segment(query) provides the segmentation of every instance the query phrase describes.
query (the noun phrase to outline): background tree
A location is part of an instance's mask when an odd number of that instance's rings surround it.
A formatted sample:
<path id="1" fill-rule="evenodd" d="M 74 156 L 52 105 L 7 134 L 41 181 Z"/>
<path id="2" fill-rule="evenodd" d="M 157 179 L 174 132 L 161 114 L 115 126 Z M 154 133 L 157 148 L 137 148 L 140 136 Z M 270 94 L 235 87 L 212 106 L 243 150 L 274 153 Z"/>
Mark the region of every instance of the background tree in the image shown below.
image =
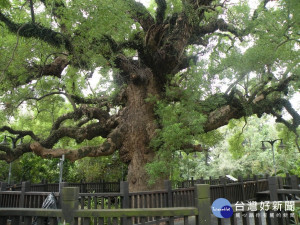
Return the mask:
<path id="1" fill-rule="evenodd" d="M 299 89 L 299 2 L 295 0 L 280 0 L 274 8 L 269 0 L 260 1 L 253 11 L 245 2 L 234 4 L 227 1 L 209 0 L 155 0 L 155 8 L 148 10 L 140 3 L 133 0 L 117 0 L 65 1 L 61 0 L 19 1 L 1 0 L 0 13 L 1 35 L 0 84 L 2 108 L 0 117 L 3 124 L 0 131 L 20 138 L 25 137 L 24 144 L 12 150 L 4 146 L 0 146 L 0 159 L 10 162 L 31 151 L 44 158 L 57 158 L 64 154 L 71 162 L 86 157 L 108 156 L 118 151 L 121 161 L 128 165 L 128 178 L 131 191 L 148 189 L 145 165 L 155 161 L 163 161 L 178 150 L 189 152 L 202 151 L 200 136 L 227 124 L 231 119 L 245 117 L 256 114 L 260 117 L 265 113 L 271 114 L 296 134 L 300 116 L 292 107 L 288 98 Z M 152 188 L 161 188 L 163 179 L 170 175 L 169 171 L 161 171 L 161 175 Z M 281 112 L 285 108 L 293 118 L 290 122 L 283 119 Z M 63 145 L 70 140 L 75 140 L 78 146 Z M 82 143 L 99 137 L 91 146 Z M 15 125 L 15 121 L 22 120 L 27 117 L 27 123 Z M 91 79 L 99 81 L 98 85 L 91 87 Z"/>
<path id="2" fill-rule="evenodd" d="M 205 164 L 205 158 L 199 158 L 193 159 L 195 163 L 195 178 L 203 177 L 208 178 L 209 176 L 216 177 L 228 175 L 232 175 L 235 177 L 253 175 L 274 175 L 274 169 L 271 146 L 266 144 L 267 149 L 262 151 L 261 146 L 262 148 L 261 140 L 273 140 L 278 138 L 282 138 L 285 145 L 284 149 L 279 148 L 280 141 L 274 144 L 275 161 L 277 170 L 277 175 L 283 176 L 287 173 L 294 174 L 299 174 L 299 164 L 297 147 L 295 141 L 295 137 L 294 133 L 288 130 L 286 126 L 274 123 L 274 118 L 267 116 L 260 118 L 253 116 L 246 119 L 231 120 L 228 126 L 220 128 L 222 133 L 224 134 L 224 139 L 220 142 L 210 146 L 209 157 L 209 163 Z"/>

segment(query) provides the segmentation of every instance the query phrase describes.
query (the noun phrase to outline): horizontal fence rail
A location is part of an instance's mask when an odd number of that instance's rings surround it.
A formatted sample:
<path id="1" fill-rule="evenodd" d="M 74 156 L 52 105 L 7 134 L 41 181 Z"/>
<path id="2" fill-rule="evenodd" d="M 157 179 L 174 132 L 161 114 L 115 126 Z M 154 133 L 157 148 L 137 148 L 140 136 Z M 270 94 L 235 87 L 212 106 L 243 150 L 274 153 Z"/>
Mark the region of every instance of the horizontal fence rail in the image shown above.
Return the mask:
<path id="1" fill-rule="evenodd" d="M 70 187 L 78 187 L 81 193 L 96 193 L 115 192 L 119 192 L 120 190 L 120 182 L 111 182 L 99 181 L 101 182 L 86 183 L 82 182 L 78 183 L 68 183 L 69 188 Z M 46 183 L 36 184 L 31 184 L 30 187 L 30 191 L 37 192 L 59 192 L 59 183 L 50 183 L 44 182 Z M 23 184 L 17 184 L 7 187 L 13 191 L 21 191 L 22 185 Z"/>

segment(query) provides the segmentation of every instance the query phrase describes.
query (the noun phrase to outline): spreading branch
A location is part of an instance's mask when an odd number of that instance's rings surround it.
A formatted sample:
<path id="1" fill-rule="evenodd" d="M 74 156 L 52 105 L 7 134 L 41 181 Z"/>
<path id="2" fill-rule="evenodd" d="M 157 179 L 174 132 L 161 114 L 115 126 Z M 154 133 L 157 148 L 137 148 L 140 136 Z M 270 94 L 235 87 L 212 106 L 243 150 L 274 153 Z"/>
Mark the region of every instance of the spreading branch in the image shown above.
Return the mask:
<path id="1" fill-rule="evenodd" d="M 31 131 L 27 131 L 15 130 L 7 126 L 0 127 L 0 133 L 5 131 L 18 136 L 18 138 L 29 136 L 35 141 L 34 144 L 23 144 L 14 149 L 11 149 L 6 146 L 0 146 L 0 159 L 10 162 L 16 159 L 25 153 L 33 151 L 42 156 L 49 155 L 47 149 L 51 149 L 61 138 L 68 137 L 74 139 L 77 143 L 81 143 L 85 140 L 89 140 L 100 136 L 108 139 L 102 145 L 101 147 L 95 148 L 82 148 L 77 150 L 77 153 L 70 153 L 70 160 L 75 160 L 86 156 L 107 155 L 112 153 L 115 149 L 121 145 L 122 141 L 122 136 L 121 131 L 125 130 L 120 126 L 118 127 L 119 123 L 117 115 L 110 116 L 107 111 L 105 111 L 100 108 L 92 108 L 84 106 L 79 108 L 75 111 L 59 117 L 54 124 L 48 137 L 44 138 L 40 138 Z M 80 121 L 73 126 L 63 126 L 66 120 Z M 52 149 L 53 157 L 56 157 L 56 154 Z M 61 154 L 69 154 L 65 150 L 60 152 L 64 152 Z M 40 153 L 44 151 L 45 149 L 45 153 Z"/>
<path id="2" fill-rule="evenodd" d="M 27 97 L 22 99 L 22 101 L 15 107 L 17 108 L 23 103 L 26 101 L 31 100 L 39 101 L 42 100 L 47 97 L 54 95 L 64 95 L 69 99 L 71 104 L 72 104 L 74 109 L 76 109 L 76 105 L 74 108 L 74 102 L 71 98 L 67 93 L 58 91 L 59 92 L 51 92 L 44 95 L 40 97 Z"/>
<path id="3" fill-rule="evenodd" d="M 22 37 L 32 38 L 36 38 L 51 45 L 55 47 L 60 47 L 64 46 L 66 50 L 70 51 L 71 53 L 73 48 L 71 43 L 68 38 L 61 33 L 52 30 L 52 29 L 44 27 L 40 24 L 32 23 L 19 24 L 12 21 L 6 16 L 2 13 L 0 11 L 0 21 L 1 21 L 6 25 L 10 32 L 15 33 L 19 32 L 19 35 Z"/>
<path id="4" fill-rule="evenodd" d="M 30 147 L 34 153 L 44 158 L 58 158 L 62 156 L 62 155 L 66 155 L 64 156 L 71 161 L 75 161 L 82 158 L 87 157 L 92 157 L 105 156 L 113 154 L 116 150 L 120 148 L 122 144 L 124 136 L 124 131 L 125 133 L 124 127 L 120 126 L 112 131 L 107 137 L 106 141 L 101 145 L 96 147 L 83 147 L 76 150 L 64 149 L 49 149 L 37 142 L 31 144 Z"/>
<path id="5" fill-rule="evenodd" d="M 245 32 L 241 30 L 236 29 L 235 27 L 227 23 L 222 19 L 218 19 L 214 20 L 205 25 L 197 27 L 194 32 L 189 42 L 191 44 L 196 44 L 200 41 L 198 39 L 203 37 L 208 34 L 211 34 L 218 30 L 225 32 L 229 32 L 237 37 L 241 39 L 244 34 L 245 36 Z M 196 35 L 199 38 L 195 38 Z"/>
<path id="6" fill-rule="evenodd" d="M 290 115 L 291 117 L 292 115 L 292 122 L 289 122 L 282 118 L 282 115 L 278 114 L 274 109 L 272 112 L 272 114 L 277 118 L 277 122 L 280 122 L 286 125 L 289 129 L 295 133 L 297 133 L 297 128 L 300 124 L 300 116 L 298 112 L 294 109 L 289 101 L 285 99 L 278 99 L 277 102 L 277 104 L 282 105 Z"/>
<path id="7" fill-rule="evenodd" d="M 99 108 L 87 107 L 83 106 L 79 108 L 78 108 L 73 112 L 71 112 L 61 116 L 53 123 L 52 130 L 53 131 L 58 130 L 61 125 L 61 124 L 67 120 L 71 119 L 75 121 L 77 121 L 83 117 L 84 116 L 90 120 L 95 119 L 102 122 L 102 123 L 106 123 L 110 117 L 109 113 L 106 111 Z"/>
<path id="8" fill-rule="evenodd" d="M 137 2 L 133 0 L 125 0 L 130 8 L 129 14 L 131 15 L 132 19 L 133 19 L 139 23 L 142 27 L 144 31 L 147 31 L 155 22 L 153 18 L 149 12 L 142 3 Z"/>
<path id="9" fill-rule="evenodd" d="M 33 140 L 38 141 L 40 141 L 40 138 L 31 131 L 28 131 L 16 130 L 8 126 L 3 126 L 0 128 L 0 132 L 2 132 L 6 131 L 10 133 L 10 134 L 17 135 L 18 135 L 20 139 L 21 138 L 26 136 L 30 136 Z"/>
<path id="10" fill-rule="evenodd" d="M 225 94 L 222 96 L 223 102 L 215 108 L 213 108 L 207 112 L 205 112 L 207 116 L 207 122 L 205 126 L 205 132 L 210 131 L 222 126 L 228 124 L 230 119 L 238 119 L 242 117 L 248 116 L 252 114 L 257 114 L 258 117 L 260 117 L 265 113 L 273 115 L 277 117 L 277 120 L 286 124 L 288 128 L 294 132 L 296 128 L 300 125 L 300 116 L 297 111 L 293 109 L 289 101 L 281 98 L 280 95 L 272 95 L 277 92 L 283 93 L 286 90 L 290 82 L 298 78 L 294 75 L 287 78 L 283 80 L 276 85 L 265 89 L 262 88 L 260 91 L 256 91 L 254 96 L 253 95 L 248 98 L 237 91 L 233 89 L 230 94 Z M 274 113 L 283 109 L 284 108 L 287 110 L 293 118 L 293 124 L 289 124 L 285 121 L 278 115 Z"/>
<path id="11" fill-rule="evenodd" d="M 24 154 L 32 151 L 29 144 L 25 143 L 27 144 L 18 145 L 15 149 L 12 149 L 8 147 L 4 146 L 0 146 L 0 160 L 3 160 L 9 163 L 20 157 Z"/>

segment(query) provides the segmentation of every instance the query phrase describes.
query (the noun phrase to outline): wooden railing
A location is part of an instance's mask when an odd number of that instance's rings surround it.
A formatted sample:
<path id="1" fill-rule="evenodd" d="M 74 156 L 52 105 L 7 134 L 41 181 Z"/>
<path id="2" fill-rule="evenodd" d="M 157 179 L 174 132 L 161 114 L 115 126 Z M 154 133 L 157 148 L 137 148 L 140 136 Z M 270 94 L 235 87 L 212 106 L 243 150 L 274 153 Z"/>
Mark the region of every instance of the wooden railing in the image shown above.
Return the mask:
<path id="1" fill-rule="evenodd" d="M 233 214 L 230 218 L 226 219 L 216 218 L 211 213 L 211 209 L 210 190 L 209 185 L 202 184 L 196 185 L 194 190 L 195 196 L 195 205 L 192 207 L 140 208 L 118 209 L 120 208 L 103 209 L 99 208 L 95 209 L 88 209 L 88 206 L 80 207 L 80 200 L 79 188 L 63 188 L 61 195 L 61 209 L 51 210 L 53 209 L 5 208 L 0 208 L 0 224 L 6 224 L 17 225 L 21 224 L 26 225 L 31 225 L 33 220 L 37 217 L 37 224 L 43 224 L 46 218 L 50 224 L 57 224 L 59 220 L 63 224 L 81 224 L 83 225 L 90 224 L 92 220 L 94 224 L 120 224 L 124 225 L 139 224 L 159 224 L 162 218 L 170 224 L 174 224 L 174 218 L 179 217 L 183 217 L 183 223 L 186 225 L 194 223 L 189 221 L 189 216 L 196 216 L 196 224 L 201 225 L 210 225 L 213 218 L 216 219 L 218 224 L 228 224 L 259 225 L 263 224 L 270 225 L 288 225 L 293 217 L 293 211 L 286 209 L 285 205 L 289 202 L 282 201 L 282 209 L 274 211 L 275 206 L 278 205 L 278 200 L 280 195 L 288 193 L 296 194 L 300 194 L 300 190 L 293 189 L 289 190 L 283 189 L 276 189 L 276 193 L 271 190 L 279 187 L 277 178 L 272 178 L 269 180 L 270 188 L 270 194 L 271 200 L 269 204 L 255 210 L 247 203 L 243 204 L 241 209 L 241 204 L 232 204 Z M 294 207 L 300 206 L 300 201 L 294 201 Z M 139 196 L 147 196 L 146 192 Z M 153 221 L 148 219 L 153 217 Z M 136 193 L 131 196 L 137 196 Z M 161 192 L 165 196 L 165 192 Z M 167 198 L 166 201 L 171 200 Z"/>
<path id="2" fill-rule="evenodd" d="M 195 199 L 194 187 L 188 188 L 172 189 L 171 181 L 165 181 L 165 190 L 147 192 L 129 193 L 127 182 L 121 182 L 121 191 L 113 193 L 80 193 L 81 207 L 87 206 L 91 209 L 95 209 L 100 208 L 104 209 L 117 208 L 153 208 L 176 207 L 183 207 L 194 206 L 194 197 Z M 232 203 L 239 201 L 263 200 L 270 198 L 268 193 L 269 187 L 268 180 L 264 179 L 265 180 L 260 180 L 244 182 L 232 183 L 220 185 L 214 185 L 210 186 L 210 195 L 211 203 L 218 198 L 226 198 Z M 51 192 L 32 192 L 28 182 L 23 182 L 21 191 L 6 191 L 5 183 L 0 184 L 0 207 L 31 208 L 40 208 L 45 199 Z M 298 177 L 292 176 L 288 185 L 283 185 L 283 179 L 279 177 L 279 189 L 288 188 L 298 189 Z M 70 184 L 62 183 L 61 187 L 67 186 Z M 59 192 L 55 192 L 55 196 L 59 197 Z M 78 187 L 80 192 L 82 190 Z"/>
<path id="3" fill-rule="evenodd" d="M 129 193 L 128 188 L 128 183 L 124 182 L 121 182 L 120 192 L 104 193 L 89 193 L 81 192 L 83 188 L 79 187 L 79 189 L 82 205 L 87 205 L 91 208 L 111 208 L 109 207 L 118 208 L 122 208 L 124 204 L 129 208 L 148 208 L 171 207 L 186 207 L 194 205 L 194 187 L 186 188 L 172 189 L 171 181 L 165 181 L 165 190 L 147 192 Z M 268 180 L 264 179 L 265 180 L 260 180 L 244 182 L 242 181 L 235 183 L 225 183 L 221 185 L 210 185 L 210 194 L 211 203 L 218 198 L 227 198 L 232 203 L 239 201 L 255 200 L 257 196 L 257 192 L 263 192 L 268 190 Z M 22 187 L 20 191 L 6 191 L 5 183 L 0 184 L 0 207 L 40 208 L 44 200 L 51 192 L 33 192 L 30 183 L 26 182 L 23 182 Z M 68 186 L 68 188 L 70 184 L 62 182 L 61 187 Z M 59 192 L 55 192 L 55 196 L 59 197 Z M 123 198 L 124 194 L 128 197 Z"/>
<path id="4" fill-rule="evenodd" d="M 203 177 L 198 179 L 194 179 L 193 176 L 190 180 L 186 180 L 178 182 L 174 182 L 173 185 L 176 188 L 187 188 L 192 187 L 196 184 L 202 184 L 217 185 L 222 185 L 227 184 L 244 182 L 255 181 L 261 181 L 268 180 L 269 176 L 267 173 L 265 176 L 257 176 L 259 175 L 248 176 L 244 178 L 241 176 L 238 177 L 238 180 L 234 181 L 233 181 L 226 177 L 213 178 L 211 177 L 208 179 L 204 179 Z M 288 173 L 282 179 L 283 185 L 287 187 L 290 186 L 292 176 Z M 300 183 L 300 178 L 297 177 L 298 183 Z"/>
<path id="5" fill-rule="evenodd" d="M 36 209 L 14 208 L 0 208 L 0 224 L 6 224 L 8 219 L 12 225 L 18 224 L 31 225 L 34 217 L 38 217 L 38 224 L 42 224 L 44 218 L 49 219 L 50 224 L 56 224 L 57 220 L 61 222 L 65 222 L 71 225 L 76 224 L 90 224 L 90 220 L 94 220 L 94 223 L 101 224 L 108 223 L 104 219 L 109 219 L 115 224 L 120 224 L 124 225 L 136 223 L 146 224 L 149 217 L 150 218 L 158 219 L 163 217 L 173 221 L 175 217 L 179 216 L 184 218 L 185 224 L 188 224 L 188 216 L 196 216 L 199 225 L 203 225 L 210 224 L 210 217 L 204 217 L 203 214 L 205 213 L 204 208 L 209 214 L 209 208 L 210 202 L 208 194 L 204 195 L 200 193 L 209 193 L 209 185 L 198 185 L 196 189 L 197 196 L 196 201 L 198 207 L 156 208 L 118 209 L 79 209 L 79 204 L 78 200 L 79 196 L 79 188 L 68 188 L 66 187 L 62 189 L 61 209 L 59 210 Z"/>

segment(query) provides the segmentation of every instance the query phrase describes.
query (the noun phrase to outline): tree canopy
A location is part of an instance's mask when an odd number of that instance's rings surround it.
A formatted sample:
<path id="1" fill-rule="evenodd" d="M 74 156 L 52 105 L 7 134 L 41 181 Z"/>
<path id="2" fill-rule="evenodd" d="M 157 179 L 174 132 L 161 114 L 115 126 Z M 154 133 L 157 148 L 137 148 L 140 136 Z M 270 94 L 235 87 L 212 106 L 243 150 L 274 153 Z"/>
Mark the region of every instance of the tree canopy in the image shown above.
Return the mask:
<path id="1" fill-rule="evenodd" d="M 272 115 L 294 133 L 299 151 L 297 128 L 300 122 L 300 115 L 292 106 L 289 100 L 294 93 L 299 92 L 300 50 L 300 4 L 298 0 L 258 1 L 257 5 L 249 5 L 250 1 L 204 0 L 155 0 L 149 8 L 134 0 L 96 0 L 82 1 L 46 0 L 28 1 L 0 0 L 0 43 L 1 52 L 0 65 L 1 131 L 5 135 L 19 139 L 24 138 L 24 142 L 13 149 L 7 146 L 0 146 L 0 159 L 10 163 L 29 151 L 45 158 L 57 158 L 63 155 L 72 162 L 85 157 L 109 156 L 118 150 L 121 161 L 128 165 L 128 178 L 131 190 L 146 190 L 149 174 L 159 167 L 155 172 L 161 180 L 169 175 L 174 154 L 180 150 L 188 153 L 206 151 L 205 144 L 217 143 L 218 135 L 216 129 L 227 124 L 232 119 L 246 118 L 254 114 L 260 117 L 265 113 Z M 282 116 L 283 110 L 292 117 L 288 120 Z M 162 183 L 158 178 L 155 188 L 159 188 Z"/>

